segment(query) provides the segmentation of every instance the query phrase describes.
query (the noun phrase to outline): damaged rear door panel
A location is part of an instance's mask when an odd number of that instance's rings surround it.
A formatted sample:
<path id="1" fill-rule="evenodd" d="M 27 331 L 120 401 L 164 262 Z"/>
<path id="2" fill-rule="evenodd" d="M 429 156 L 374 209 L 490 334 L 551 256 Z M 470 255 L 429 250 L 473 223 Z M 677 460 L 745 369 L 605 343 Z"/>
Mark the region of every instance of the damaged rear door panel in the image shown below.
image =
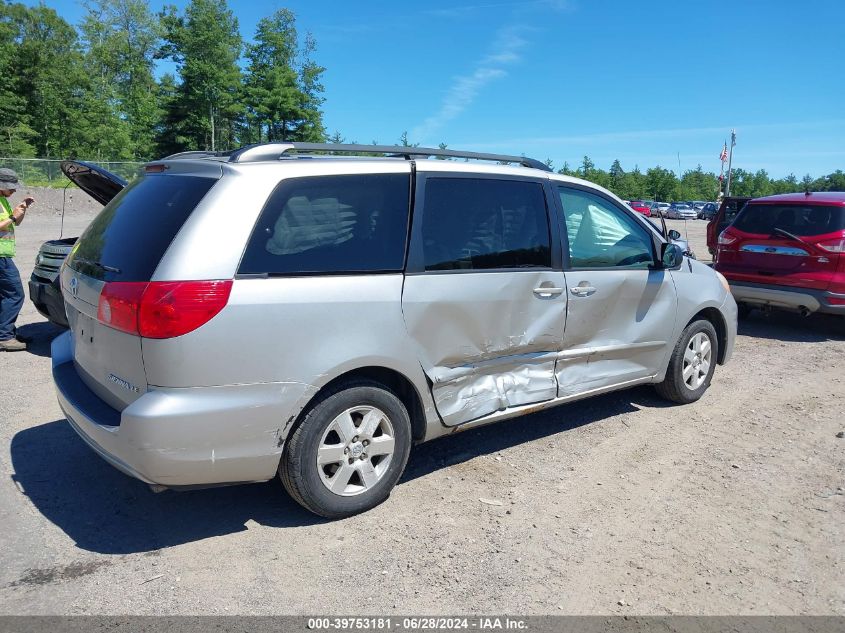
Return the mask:
<path id="1" fill-rule="evenodd" d="M 560 262 L 559 237 L 549 230 L 548 183 L 540 179 L 423 172 L 418 178 L 412 237 L 402 303 L 406 326 L 430 385 L 437 409 L 446 426 L 458 425 L 507 408 L 551 400 L 556 397 L 555 361 L 563 342 L 567 297 Z"/>

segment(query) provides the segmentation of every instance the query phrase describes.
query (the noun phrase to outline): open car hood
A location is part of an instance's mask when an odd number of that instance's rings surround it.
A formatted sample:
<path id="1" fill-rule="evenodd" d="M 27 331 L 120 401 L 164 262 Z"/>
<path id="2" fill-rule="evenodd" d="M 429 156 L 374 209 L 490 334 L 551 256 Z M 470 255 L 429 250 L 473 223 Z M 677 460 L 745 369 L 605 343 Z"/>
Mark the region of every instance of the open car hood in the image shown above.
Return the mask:
<path id="1" fill-rule="evenodd" d="M 127 181 L 109 172 L 94 164 L 81 161 L 68 160 L 62 162 L 60 166 L 61 170 L 71 181 L 101 204 L 106 205 L 127 185 Z"/>

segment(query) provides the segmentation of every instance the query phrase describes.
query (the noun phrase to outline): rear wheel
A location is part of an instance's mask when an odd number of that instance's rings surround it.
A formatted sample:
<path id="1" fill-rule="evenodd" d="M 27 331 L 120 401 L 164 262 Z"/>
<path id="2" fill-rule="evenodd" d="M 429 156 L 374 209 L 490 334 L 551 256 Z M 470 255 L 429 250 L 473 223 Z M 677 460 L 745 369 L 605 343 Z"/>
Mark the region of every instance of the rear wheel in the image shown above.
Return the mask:
<path id="1" fill-rule="evenodd" d="M 345 384 L 325 394 L 307 413 L 288 439 L 279 468 L 280 476 L 285 488 L 293 498 L 311 512 L 329 518 L 341 518 L 368 510 L 386 500 L 405 468 L 411 446 L 411 426 L 407 410 L 397 397 L 378 383 L 357 381 Z"/>
<path id="2" fill-rule="evenodd" d="M 703 319 L 695 321 L 686 327 L 673 350 L 664 380 L 656 386 L 657 393 L 666 399 L 683 405 L 699 400 L 710 384 L 718 357 L 718 340 L 715 329 L 709 321 Z"/>

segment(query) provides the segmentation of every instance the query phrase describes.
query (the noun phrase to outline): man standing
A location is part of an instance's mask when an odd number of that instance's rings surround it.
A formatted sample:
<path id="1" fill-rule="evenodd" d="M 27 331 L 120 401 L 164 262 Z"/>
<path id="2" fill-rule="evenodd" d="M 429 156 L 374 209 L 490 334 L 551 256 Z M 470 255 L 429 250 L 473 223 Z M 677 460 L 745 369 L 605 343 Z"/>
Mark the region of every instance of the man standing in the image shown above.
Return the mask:
<path id="1" fill-rule="evenodd" d="M 15 254 L 15 227 L 21 224 L 28 208 L 35 200 L 31 197 L 25 198 L 23 202 L 12 208 L 8 199 L 21 184 L 16 173 L 9 168 L 0 168 L 0 351 L 18 351 L 26 349 L 26 343 L 16 337 L 15 323 L 24 301 L 24 292 L 19 272 L 12 259 Z"/>

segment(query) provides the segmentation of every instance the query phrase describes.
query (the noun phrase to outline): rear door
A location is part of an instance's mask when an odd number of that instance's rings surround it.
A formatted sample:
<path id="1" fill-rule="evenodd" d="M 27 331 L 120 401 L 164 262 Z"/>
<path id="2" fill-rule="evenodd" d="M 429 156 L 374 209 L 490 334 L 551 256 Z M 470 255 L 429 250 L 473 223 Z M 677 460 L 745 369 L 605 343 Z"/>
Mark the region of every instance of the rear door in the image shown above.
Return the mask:
<path id="1" fill-rule="evenodd" d="M 747 205 L 733 223 L 730 234 L 738 239 L 719 253 L 719 269 L 735 280 L 774 284 L 824 290 L 828 288 L 831 278 L 836 272 L 839 255 L 818 246 L 828 236 L 832 239 L 839 237 L 845 229 L 844 211 L 842 207 L 824 205 L 751 203 Z"/>
<path id="2" fill-rule="evenodd" d="M 717 241 L 718 237 L 735 219 L 744 206 L 751 198 L 745 197 L 731 197 L 724 200 L 712 221 L 707 225 L 707 246 L 711 254 L 715 254 L 717 247 Z"/>
<path id="3" fill-rule="evenodd" d="M 418 175 L 411 244 L 402 301 L 405 323 L 431 387 L 437 410 L 447 426 L 457 425 L 511 407 L 546 401 L 556 397 L 555 359 L 563 341 L 567 298 L 560 263 L 559 236 L 551 230 L 548 180 L 504 175 L 485 176 L 437 171 Z"/>
<path id="4" fill-rule="evenodd" d="M 94 199 L 101 204 L 106 205 L 119 193 L 126 187 L 127 183 L 124 179 L 94 164 L 81 161 L 63 161 L 60 166 L 61 170 L 70 180 Z"/>
<path id="5" fill-rule="evenodd" d="M 120 306 L 100 301 L 101 292 L 108 283 L 118 294 L 136 289 L 149 281 L 169 245 L 195 207 L 217 180 L 213 178 L 179 175 L 155 175 L 139 178 L 125 188 L 97 215 L 77 242 L 62 269 L 61 282 L 74 349 L 74 363 L 81 378 L 98 396 L 120 411 L 146 391 L 147 382 L 142 359 L 141 339 L 138 335 L 117 329 L 110 323 Z"/>
<path id="6" fill-rule="evenodd" d="M 567 258 L 565 277 L 569 298 L 564 342 L 556 370 L 560 396 L 567 396 L 650 377 L 658 372 L 670 346 L 676 318 L 677 299 L 670 271 L 654 268 L 657 257 L 654 235 L 641 221 L 612 199 L 595 191 L 573 185 L 560 185 L 557 190 L 562 211 L 564 242 Z"/>

